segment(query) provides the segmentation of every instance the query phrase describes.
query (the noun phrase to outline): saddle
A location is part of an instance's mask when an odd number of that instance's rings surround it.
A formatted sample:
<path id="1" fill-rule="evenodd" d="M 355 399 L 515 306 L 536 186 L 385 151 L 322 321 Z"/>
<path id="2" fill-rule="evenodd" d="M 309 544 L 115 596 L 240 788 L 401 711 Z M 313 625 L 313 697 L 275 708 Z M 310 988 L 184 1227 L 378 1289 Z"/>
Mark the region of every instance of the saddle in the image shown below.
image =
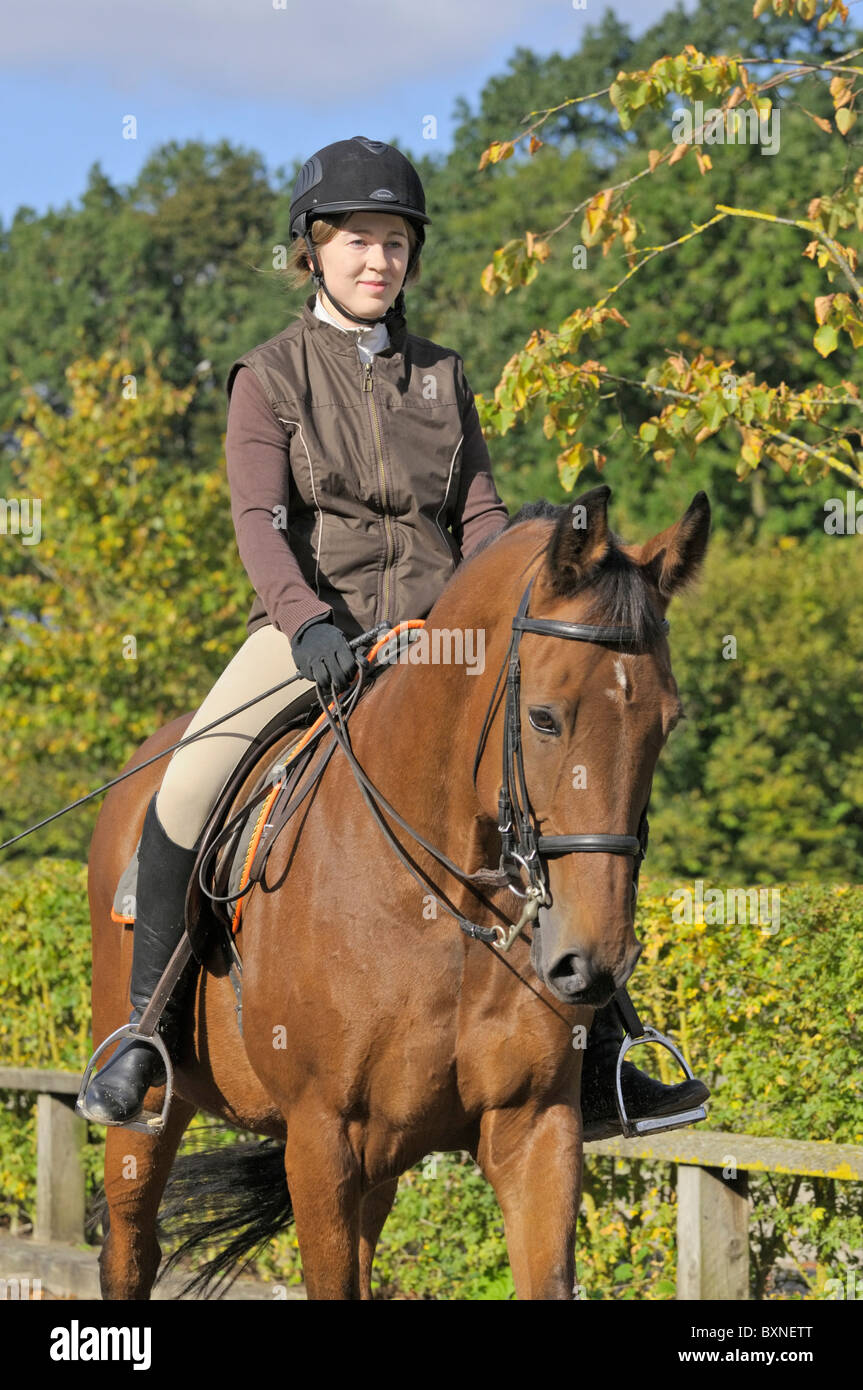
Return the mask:
<path id="1" fill-rule="evenodd" d="M 186 928 L 196 958 L 201 962 L 213 923 L 221 923 L 233 935 L 239 930 L 247 894 L 262 872 L 266 849 L 274 842 L 276 830 L 284 826 L 285 788 L 295 787 L 299 776 L 308 766 L 310 758 L 302 754 L 288 770 L 285 755 L 309 731 L 320 711 L 316 691 L 311 690 L 272 720 L 253 743 L 249 745 L 213 809 L 203 831 L 186 898 Z M 201 877 L 209 886 L 210 898 L 201 888 Z"/>
<path id="2" fill-rule="evenodd" d="M 333 739 L 326 744 L 327 722 L 323 720 L 316 689 L 305 691 L 274 717 L 250 742 L 213 808 L 199 838 L 197 855 L 186 895 L 186 932 L 196 961 L 203 963 L 214 928 L 220 927 L 229 968 L 242 972 L 233 938 L 240 927 L 247 895 L 264 874 L 267 858 L 280 830 L 315 784 L 337 745 Z M 140 839 L 115 891 L 110 917 L 117 923 L 134 924 Z M 387 670 L 401 648 L 400 642 L 380 665 L 363 664 L 364 676 L 357 702 L 361 702 L 382 671 Z M 291 750 L 304 739 L 304 746 L 291 757 Z M 320 718 L 319 729 L 311 731 Z"/>

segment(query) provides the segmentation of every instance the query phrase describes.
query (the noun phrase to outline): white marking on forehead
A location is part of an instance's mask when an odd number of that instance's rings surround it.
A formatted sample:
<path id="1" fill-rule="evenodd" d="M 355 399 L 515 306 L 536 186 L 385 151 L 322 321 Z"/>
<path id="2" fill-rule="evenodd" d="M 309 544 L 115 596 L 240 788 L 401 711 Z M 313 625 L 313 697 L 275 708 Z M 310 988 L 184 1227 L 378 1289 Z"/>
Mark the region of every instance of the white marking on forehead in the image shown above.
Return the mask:
<path id="1" fill-rule="evenodd" d="M 630 690 L 630 686 L 627 674 L 621 657 L 616 657 L 614 661 L 614 671 L 618 689 L 607 689 L 606 692 L 611 699 L 622 702 L 626 695 Z"/>

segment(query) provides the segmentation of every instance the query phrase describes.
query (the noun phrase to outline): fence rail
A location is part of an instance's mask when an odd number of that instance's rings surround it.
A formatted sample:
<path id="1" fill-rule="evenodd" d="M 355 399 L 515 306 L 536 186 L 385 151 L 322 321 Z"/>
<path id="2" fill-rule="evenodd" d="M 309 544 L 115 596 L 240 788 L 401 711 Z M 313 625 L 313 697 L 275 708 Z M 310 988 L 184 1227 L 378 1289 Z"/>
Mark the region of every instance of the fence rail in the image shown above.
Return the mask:
<path id="1" fill-rule="evenodd" d="M 639 1139 L 614 1138 L 585 1144 L 585 1156 L 660 1161 L 677 1165 L 677 1235 L 678 1257 L 677 1294 L 678 1300 L 749 1300 L 749 1224 L 748 1173 L 773 1172 L 848 1181 L 863 1180 L 863 1147 L 819 1141 L 804 1141 L 684 1128 Z M 87 1136 L 87 1123 L 73 1112 L 81 1077 L 75 1073 L 52 1070 L 0 1067 L 0 1089 L 37 1092 L 37 1197 L 33 1241 L 78 1244 L 84 1242 L 85 1180 L 81 1151 Z"/>
<path id="2" fill-rule="evenodd" d="M 677 1300 L 749 1300 L 749 1222 L 748 1173 L 773 1172 L 848 1181 L 863 1180 L 863 1147 L 819 1141 L 805 1141 L 694 1129 L 682 1129 L 637 1139 L 613 1138 L 585 1145 L 585 1154 L 659 1161 L 677 1164 Z"/>

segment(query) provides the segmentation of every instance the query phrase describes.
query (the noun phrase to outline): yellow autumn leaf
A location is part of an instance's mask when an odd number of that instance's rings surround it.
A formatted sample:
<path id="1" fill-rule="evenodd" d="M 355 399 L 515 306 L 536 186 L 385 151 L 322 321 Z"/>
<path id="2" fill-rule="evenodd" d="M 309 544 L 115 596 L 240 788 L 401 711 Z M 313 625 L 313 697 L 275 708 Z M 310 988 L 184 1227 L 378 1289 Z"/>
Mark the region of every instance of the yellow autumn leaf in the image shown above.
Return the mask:
<path id="1" fill-rule="evenodd" d="M 836 111 L 835 120 L 836 126 L 842 135 L 846 135 L 855 123 L 856 119 L 855 113 L 846 107 L 844 107 Z"/>

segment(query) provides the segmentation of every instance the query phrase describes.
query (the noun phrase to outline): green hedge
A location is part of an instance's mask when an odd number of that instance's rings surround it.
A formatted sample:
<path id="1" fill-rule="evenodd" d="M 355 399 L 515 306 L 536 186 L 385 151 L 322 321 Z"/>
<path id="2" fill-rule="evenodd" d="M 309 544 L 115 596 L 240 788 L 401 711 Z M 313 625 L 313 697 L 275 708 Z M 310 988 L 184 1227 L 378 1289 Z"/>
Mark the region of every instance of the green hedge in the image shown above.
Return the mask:
<path id="1" fill-rule="evenodd" d="M 646 948 L 630 988 L 642 1016 L 680 1041 L 695 1071 L 713 1087 L 708 1127 L 742 1133 L 863 1144 L 860 1002 L 863 983 L 863 887 L 779 887 L 780 917 L 771 923 L 672 921 L 684 884 L 643 880 L 638 930 Z M 0 943 L 0 1064 L 81 1070 L 89 1054 L 89 935 L 85 867 L 68 861 L 42 860 L 28 872 L 18 865 L 0 872 L 5 926 Z M 513 1296 L 500 1213 L 491 1189 L 465 1154 L 434 1155 L 402 1178 L 397 1201 L 381 1238 L 376 1270 L 380 1296 L 413 1299 L 498 1299 Z M 671 1165 L 596 1158 L 587 1163 L 578 1242 L 578 1277 L 586 1298 L 666 1298 L 675 1296 L 675 1178 Z M 863 1184 L 770 1175 L 752 1175 L 752 1296 L 776 1296 L 776 1261 L 796 1259 L 803 1295 L 818 1298 L 826 1279 L 863 1269 Z M 0 1108 L 0 1219 L 32 1220 L 35 1204 L 35 1096 L 5 1093 Z M 292 1228 L 260 1256 L 258 1273 L 274 1282 L 296 1283 L 302 1275 Z M 92 1126 L 86 1161 L 91 1196 L 99 1183 L 104 1131 Z M 669 1082 L 674 1063 L 658 1052 L 658 1071 Z"/>
<path id="2" fill-rule="evenodd" d="M 658 764 L 651 807 L 650 869 L 678 878 L 709 871 L 725 883 L 835 882 L 858 879 L 863 856 L 863 604 L 863 547 L 860 536 L 824 536 L 806 543 L 793 538 L 741 548 L 740 540 L 717 534 L 711 540 L 703 575 L 695 589 L 674 599 L 669 607 L 670 643 L 674 669 L 687 717 L 673 732 Z M 824 483 L 813 498 L 813 511 L 837 489 Z"/>

